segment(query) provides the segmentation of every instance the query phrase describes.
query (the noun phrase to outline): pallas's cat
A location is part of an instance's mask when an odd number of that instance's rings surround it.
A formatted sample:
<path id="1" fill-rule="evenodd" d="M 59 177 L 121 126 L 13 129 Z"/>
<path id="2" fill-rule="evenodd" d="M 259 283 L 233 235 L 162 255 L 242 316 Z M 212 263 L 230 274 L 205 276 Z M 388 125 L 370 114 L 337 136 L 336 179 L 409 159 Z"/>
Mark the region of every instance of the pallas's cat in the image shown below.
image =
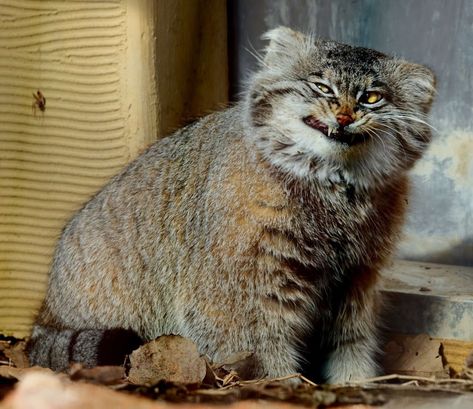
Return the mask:
<path id="1" fill-rule="evenodd" d="M 431 137 L 426 119 L 434 94 L 434 78 L 429 69 L 367 49 L 321 40 L 281 27 L 265 34 L 269 42 L 259 70 L 252 78 L 243 101 L 223 111 L 212 114 L 160 140 L 117 175 L 78 212 L 66 226 L 59 241 L 52 265 L 46 298 L 35 323 L 30 344 L 30 363 L 63 370 L 74 360 L 87 365 L 118 363 L 139 343 L 166 334 L 179 334 L 195 341 L 201 353 L 217 362 L 238 351 L 252 351 L 254 356 L 238 369 L 243 377 L 281 376 L 300 371 L 307 354 L 317 356 L 324 379 L 332 383 L 376 375 L 377 324 L 380 302 L 376 284 L 380 268 L 387 262 L 401 226 L 406 203 L 407 173 L 426 148 Z"/>

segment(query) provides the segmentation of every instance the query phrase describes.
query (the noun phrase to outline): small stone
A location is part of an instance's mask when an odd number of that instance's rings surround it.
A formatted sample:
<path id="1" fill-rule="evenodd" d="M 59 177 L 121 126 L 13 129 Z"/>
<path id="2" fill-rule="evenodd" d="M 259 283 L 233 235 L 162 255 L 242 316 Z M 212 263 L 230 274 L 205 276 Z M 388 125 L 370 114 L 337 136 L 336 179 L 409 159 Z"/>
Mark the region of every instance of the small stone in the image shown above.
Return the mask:
<path id="1" fill-rule="evenodd" d="M 206 364 L 204 359 L 200 357 L 196 346 L 191 340 L 178 336 L 171 335 L 169 336 L 162 336 L 157 339 L 146 344 L 134 351 L 130 356 L 131 367 L 128 378 L 131 383 L 139 385 L 152 385 L 163 379 L 170 382 L 189 384 L 202 382 L 206 374 Z"/>

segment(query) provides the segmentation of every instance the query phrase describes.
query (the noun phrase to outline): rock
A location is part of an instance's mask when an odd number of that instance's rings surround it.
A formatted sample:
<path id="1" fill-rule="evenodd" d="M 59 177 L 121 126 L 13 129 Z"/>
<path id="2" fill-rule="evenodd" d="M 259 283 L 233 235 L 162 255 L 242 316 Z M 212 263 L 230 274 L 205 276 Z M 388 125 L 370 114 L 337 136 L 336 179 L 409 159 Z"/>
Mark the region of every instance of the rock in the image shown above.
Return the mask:
<path id="1" fill-rule="evenodd" d="M 133 352 L 130 356 L 131 367 L 128 378 L 131 383 L 141 385 L 149 385 L 154 384 L 161 380 L 178 383 L 201 383 L 206 375 L 206 364 L 204 359 L 200 357 L 196 346 L 191 340 L 178 336 L 163 336 L 142 346 Z"/>
<path id="2" fill-rule="evenodd" d="M 15 342 L 0 340 L 0 352 L 10 361 L 12 365 L 18 368 L 28 368 L 29 364 L 27 356 L 25 351 L 26 347 L 26 343 L 23 339 Z"/>

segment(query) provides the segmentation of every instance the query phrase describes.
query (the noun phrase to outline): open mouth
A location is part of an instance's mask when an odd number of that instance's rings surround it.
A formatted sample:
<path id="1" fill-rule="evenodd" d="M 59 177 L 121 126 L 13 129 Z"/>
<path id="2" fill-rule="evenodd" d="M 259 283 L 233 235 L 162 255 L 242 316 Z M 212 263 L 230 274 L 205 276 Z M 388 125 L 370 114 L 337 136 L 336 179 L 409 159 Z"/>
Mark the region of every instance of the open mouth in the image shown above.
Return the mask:
<path id="1" fill-rule="evenodd" d="M 328 126 L 311 115 L 303 118 L 303 122 L 307 125 L 316 130 L 324 134 L 327 138 L 340 143 L 350 146 L 356 145 L 365 142 L 367 139 L 367 135 L 360 133 L 352 133 L 344 131 L 343 128 L 332 129 Z"/>

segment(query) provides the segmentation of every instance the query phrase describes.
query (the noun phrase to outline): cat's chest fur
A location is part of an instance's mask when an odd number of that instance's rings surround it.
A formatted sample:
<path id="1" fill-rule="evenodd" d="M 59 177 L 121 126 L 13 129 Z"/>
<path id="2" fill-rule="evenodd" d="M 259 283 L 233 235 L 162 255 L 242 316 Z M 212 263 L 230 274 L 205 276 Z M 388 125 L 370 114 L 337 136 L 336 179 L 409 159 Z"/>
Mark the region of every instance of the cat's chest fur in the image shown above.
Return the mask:
<path id="1" fill-rule="evenodd" d="M 244 186 L 246 191 L 244 202 L 236 205 L 244 209 L 244 214 L 240 219 L 240 225 L 252 225 L 246 230 L 253 232 L 248 236 L 254 239 L 248 243 L 257 264 L 256 272 L 259 276 L 256 281 L 272 282 L 277 291 L 281 288 L 299 286 L 313 288 L 315 292 L 325 286 L 328 290 L 336 282 L 351 280 L 362 270 L 371 269 L 375 270 L 391 251 L 404 211 L 405 203 L 406 179 L 402 177 L 380 190 L 368 192 L 359 190 L 349 184 L 319 184 L 315 181 L 309 183 L 289 182 L 273 172 L 250 176 L 247 171 Z"/>
<path id="2" fill-rule="evenodd" d="M 378 209 L 370 196 L 356 191 L 353 186 L 344 184 L 333 184 L 328 186 L 324 185 L 313 188 L 299 189 L 292 193 L 293 197 L 295 231 L 299 230 L 297 244 L 305 249 L 308 256 L 306 261 L 315 267 L 336 270 L 342 270 L 361 263 L 371 263 L 366 258 L 369 247 L 373 247 L 372 236 L 380 233 L 372 222 L 377 212 L 382 210 Z"/>

